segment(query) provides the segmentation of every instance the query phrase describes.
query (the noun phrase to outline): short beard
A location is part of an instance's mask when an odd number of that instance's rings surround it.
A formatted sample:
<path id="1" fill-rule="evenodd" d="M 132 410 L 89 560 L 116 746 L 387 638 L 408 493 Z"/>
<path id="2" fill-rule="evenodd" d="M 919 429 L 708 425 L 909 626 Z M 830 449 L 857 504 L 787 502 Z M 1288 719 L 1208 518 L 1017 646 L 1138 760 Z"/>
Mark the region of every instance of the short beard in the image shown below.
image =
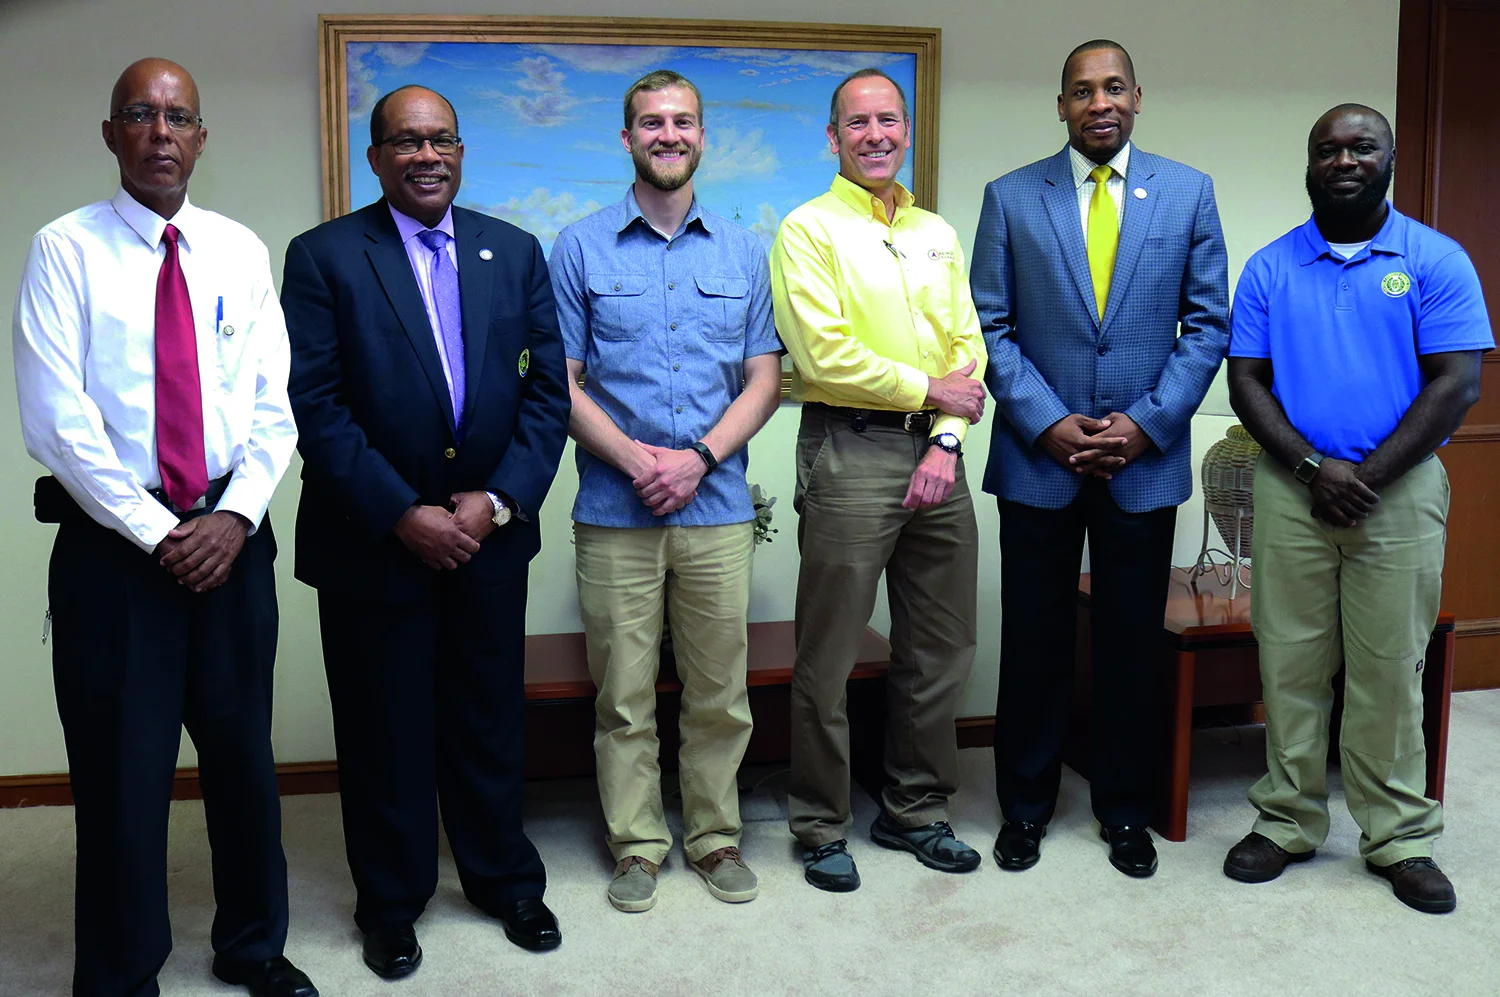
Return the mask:
<path id="1" fill-rule="evenodd" d="M 1393 177 L 1395 159 L 1391 159 L 1385 168 L 1354 196 L 1347 198 L 1336 197 L 1322 188 L 1313 185 L 1309 176 L 1305 175 L 1305 186 L 1316 218 L 1337 228 L 1360 223 L 1374 216 L 1385 199 Z"/>
<path id="2" fill-rule="evenodd" d="M 684 159 L 679 161 L 678 172 L 667 174 L 652 156 L 648 148 L 632 144 L 632 156 L 639 178 L 654 188 L 664 192 L 672 192 L 685 186 L 692 178 L 700 162 L 702 153 L 701 147 L 687 147 L 687 154 Z"/>

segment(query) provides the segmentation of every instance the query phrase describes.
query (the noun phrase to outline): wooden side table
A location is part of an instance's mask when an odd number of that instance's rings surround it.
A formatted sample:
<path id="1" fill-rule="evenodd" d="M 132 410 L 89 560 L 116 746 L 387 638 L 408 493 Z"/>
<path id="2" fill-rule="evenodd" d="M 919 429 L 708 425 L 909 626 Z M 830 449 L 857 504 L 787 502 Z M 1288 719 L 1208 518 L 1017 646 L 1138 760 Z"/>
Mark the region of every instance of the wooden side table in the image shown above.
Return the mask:
<path id="1" fill-rule="evenodd" d="M 1162 718 L 1142 718 L 1145 723 L 1159 723 L 1166 739 L 1160 793 L 1152 825 L 1169 841 L 1186 839 L 1193 709 L 1197 707 L 1260 703 L 1261 697 L 1257 647 L 1250 623 L 1251 592 L 1241 588 L 1234 600 L 1229 598 L 1229 587 L 1212 575 L 1191 579 L 1187 569 L 1173 569 L 1164 624 L 1167 638 L 1165 696 Z M 1455 636 L 1455 614 L 1442 610 L 1426 651 L 1423 679 L 1424 711 L 1423 726 L 1427 757 L 1427 796 L 1443 799 Z M 1075 770 L 1085 775 L 1090 748 L 1091 658 L 1089 618 L 1091 576 L 1084 573 L 1079 586 L 1074 691 L 1067 760 Z M 1342 699 L 1342 669 L 1335 679 L 1335 725 Z"/>
<path id="2" fill-rule="evenodd" d="M 594 687 L 588 670 L 584 634 L 576 632 L 527 636 L 526 641 L 525 684 L 527 740 L 525 778 L 588 777 L 594 773 Z M 744 760 L 748 764 L 783 763 L 790 757 L 789 695 L 795 651 L 794 626 L 792 620 L 748 624 L 747 684 L 754 727 Z M 867 626 L 847 688 L 853 778 L 868 791 L 878 794 L 883 778 L 886 681 L 891 649 L 885 639 Z M 678 719 L 682 686 L 672 654 L 663 653 L 657 680 L 657 731 L 660 742 L 659 761 L 664 771 L 676 770 L 679 744 Z"/>

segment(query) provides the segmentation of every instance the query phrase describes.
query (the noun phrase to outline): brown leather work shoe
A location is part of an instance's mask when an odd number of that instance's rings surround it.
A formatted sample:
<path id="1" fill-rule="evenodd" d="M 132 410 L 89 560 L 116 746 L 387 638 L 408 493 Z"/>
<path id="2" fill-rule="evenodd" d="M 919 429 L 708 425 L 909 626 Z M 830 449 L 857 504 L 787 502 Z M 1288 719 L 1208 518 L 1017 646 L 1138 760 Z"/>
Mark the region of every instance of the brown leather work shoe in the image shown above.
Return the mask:
<path id="1" fill-rule="evenodd" d="M 1225 859 L 1223 869 L 1226 876 L 1239 881 L 1249 883 L 1259 883 L 1268 882 L 1277 878 L 1290 863 L 1309 861 L 1316 855 L 1316 849 L 1298 853 L 1288 852 L 1266 837 L 1256 832 L 1251 832 L 1230 849 Z"/>
<path id="2" fill-rule="evenodd" d="M 1415 857 L 1384 866 L 1378 866 L 1366 860 L 1368 870 L 1390 881 L 1396 896 L 1402 903 L 1421 912 L 1437 914 L 1452 912 L 1456 907 L 1456 894 L 1451 882 L 1430 857 Z"/>

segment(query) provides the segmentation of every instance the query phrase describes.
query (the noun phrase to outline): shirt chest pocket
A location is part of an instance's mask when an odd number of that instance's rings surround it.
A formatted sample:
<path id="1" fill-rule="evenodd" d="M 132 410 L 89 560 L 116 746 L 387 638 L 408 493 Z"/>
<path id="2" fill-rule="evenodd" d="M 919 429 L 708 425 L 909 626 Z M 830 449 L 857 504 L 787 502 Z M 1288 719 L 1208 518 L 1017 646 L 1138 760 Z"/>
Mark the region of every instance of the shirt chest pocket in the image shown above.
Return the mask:
<path id="1" fill-rule="evenodd" d="M 647 279 L 644 275 L 589 275 L 588 282 L 590 297 L 592 335 L 602 340 L 619 342 L 639 340 L 645 333 L 649 319 L 645 297 Z"/>
<path id="2" fill-rule="evenodd" d="M 251 337 L 252 314 L 247 302 L 226 298 L 205 303 L 213 312 L 198 316 L 199 342 L 203 343 L 204 333 L 213 330 L 211 355 L 214 359 L 222 389 L 230 394 L 243 375 L 250 372 L 249 346 Z"/>
<path id="3" fill-rule="evenodd" d="M 743 277 L 727 276 L 697 276 L 695 279 L 698 291 L 702 333 L 705 339 L 716 341 L 736 341 L 745 339 L 749 302 L 749 280 Z"/>

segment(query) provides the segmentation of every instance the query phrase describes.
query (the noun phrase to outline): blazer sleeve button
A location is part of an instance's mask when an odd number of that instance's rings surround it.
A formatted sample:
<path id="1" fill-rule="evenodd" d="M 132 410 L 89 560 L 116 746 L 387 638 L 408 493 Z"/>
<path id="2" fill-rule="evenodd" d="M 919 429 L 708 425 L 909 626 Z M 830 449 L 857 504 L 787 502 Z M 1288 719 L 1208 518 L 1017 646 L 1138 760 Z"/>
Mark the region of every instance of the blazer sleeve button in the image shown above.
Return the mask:
<path id="1" fill-rule="evenodd" d="M 444 456 L 448 459 L 454 459 L 456 456 L 456 449 L 451 447 L 444 449 Z"/>

